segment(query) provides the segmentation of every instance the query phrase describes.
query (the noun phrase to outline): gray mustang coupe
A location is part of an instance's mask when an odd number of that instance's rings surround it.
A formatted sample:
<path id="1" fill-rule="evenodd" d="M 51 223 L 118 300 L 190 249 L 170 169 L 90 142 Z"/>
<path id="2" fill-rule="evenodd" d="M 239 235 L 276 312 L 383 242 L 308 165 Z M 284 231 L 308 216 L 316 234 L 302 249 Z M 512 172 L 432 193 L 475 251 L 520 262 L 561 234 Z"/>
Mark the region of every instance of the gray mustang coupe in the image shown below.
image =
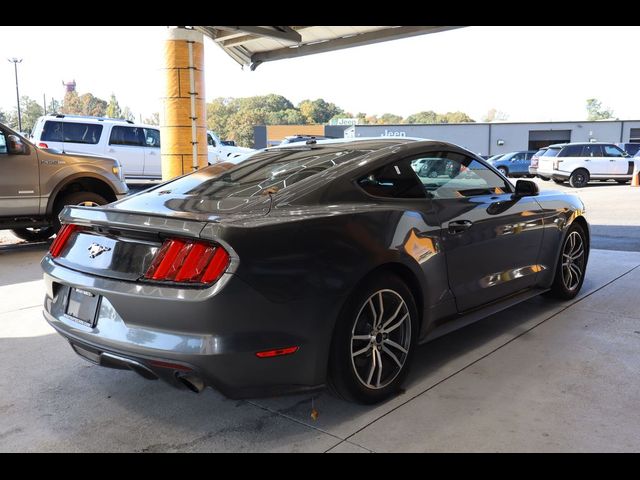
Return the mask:
<path id="1" fill-rule="evenodd" d="M 67 206 L 61 214 L 62 228 L 42 262 L 46 286 L 44 316 L 81 357 L 103 366 L 132 370 L 148 379 L 160 379 L 199 392 L 208 385 L 234 398 L 313 389 L 326 386 L 343 398 L 364 403 L 380 402 L 399 391 L 417 345 L 544 292 L 564 300 L 576 296 L 583 283 L 589 252 L 589 228 L 582 203 L 576 196 L 555 192 L 540 193 L 534 182 L 520 179 L 515 186 L 490 165 L 471 152 L 449 143 L 401 138 L 310 141 L 256 151 L 240 164 L 217 164 L 102 207 Z"/>

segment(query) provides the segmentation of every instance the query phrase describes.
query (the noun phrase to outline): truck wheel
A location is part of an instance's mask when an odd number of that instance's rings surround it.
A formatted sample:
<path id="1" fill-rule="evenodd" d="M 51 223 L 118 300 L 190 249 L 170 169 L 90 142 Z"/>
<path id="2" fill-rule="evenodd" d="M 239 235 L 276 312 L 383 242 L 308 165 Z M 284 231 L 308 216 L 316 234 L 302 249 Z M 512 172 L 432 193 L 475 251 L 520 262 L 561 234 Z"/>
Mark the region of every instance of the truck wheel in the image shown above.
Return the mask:
<path id="1" fill-rule="evenodd" d="M 69 205 L 97 206 L 109 203 L 105 198 L 98 194 L 92 192 L 82 191 L 75 192 L 64 195 L 62 198 L 58 199 L 54 205 L 52 223 L 52 227 L 56 233 L 60 228 L 60 223 L 58 217 L 64 206 Z"/>
<path id="2" fill-rule="evenodd" d="M 32 227 L 12 230 L 13 234 L 21 239 L 29 242 L 44 241 L 51 237 L 57 231 L 51 226 L 46 227 L 40 227 L 38 228 Z"/>

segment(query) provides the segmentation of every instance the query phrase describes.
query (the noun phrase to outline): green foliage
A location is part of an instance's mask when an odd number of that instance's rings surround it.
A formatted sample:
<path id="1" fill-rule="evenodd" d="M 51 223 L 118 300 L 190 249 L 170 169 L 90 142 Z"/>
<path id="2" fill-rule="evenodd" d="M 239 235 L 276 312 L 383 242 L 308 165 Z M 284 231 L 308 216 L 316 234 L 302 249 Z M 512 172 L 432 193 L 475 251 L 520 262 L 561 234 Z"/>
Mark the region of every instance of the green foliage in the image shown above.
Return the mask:
<path id="1" fill-rule="evenodd" d="M 390 113 L 384 113 L 380 118 L 380 123 L 387 124 L 395 124 L 402 123 L 403 119 L 403 117 L 399 115 L 397 115 Z"/>
<path id="2" fill-rule="evenodd" d="M 418 113 L 403 120 L 402 116 L 391 113 L 384 113 L 380 117 L 360 112 L 354 115 L 323 99 L 303 100 L 296 107 L 286 98 L 280 95 L 270 94 L 269 95 L 239 98 L 216 98 L 207 104 L 207 128 L 218 134 L 221 139 L 235 140 L 239 146 L 253 147 L 254 127 L 260 125 L 326 124 L 332 119 L 345 118 L 357 118 L 359 124 L 420 123 L 436 123 L 475 122 L 464 112 L 448 112 L 442 115 L 432 111 Z"/>
<path id="3" fill-rule="evenodd" d="M 20 101 L 22 128 L 22 132 L 31 132 L 38 117 L 42 116 L 44 113 L 44 109 L 34 100 L 27 96 L 21 96 Z M 17 108 L 14 108 L 10 116 L 6 119 L 8 125 L 16 131 L 19 127 Z"/>
<path id="4" fill-rule="evenodd" d="M 334 116 L 343 112 L 344 111 L 335 105 L 336 104 L 326 102 L 324 99 L 317 99 L 315 100 L 304 100 L 298 104 L 298 108 L 300 112 L 306 119 L 306 123 L 313 124 L 320 124 L 327 123 Z"/>
<path id="5" fill-rule="evenodd" d="M 54 98 L 52 98 L 49 103 L 47 107 L 47 114 L 53 114 L 60 113 L 62 105 L 59 101 Z"/>
<path id="6" fill-rule="evenodd" d="M 122 112 L 114 93 L 112 93 L 110 99 L 109 103 L 106 110 L 106 116 L 112 118 L 121 118 Z"/>
<path id="7" fill-rule="evenodd" d="M 6 113 L 1 109 L 0 110 L 0 123 L 7 124 L 8 122 L 8 117 Z"/>
<path id="8" fill-rule="evenodd" d="M 78 96 L 77 92 L 67 92 L 64 98 L 61 113 L 70 114 L 90 116 L 105 116 L 107 108 L 107 102 L 89 93 Z"/>
<path id="9" fill-rule="evenodd" d="M 586 119 L 591 121 L 596 120 L 608 119 L 613 118 L 613 113 L 612 109 L 608 108 L 604 108 L 599 100 L 595 98 L 591 98 L 586 100 L 586 107 L 588 115 Z"/>
<path id="10" fill-rule="evenodd" d="M 444 114 L 440 114 L 433 111 L 423 111 L 409 116 L 405 119 L 405 123 L 423 123 L 427 124 L 442 123 L 452 123 L 475 122 L 472 118 L 465 113 L 460 111 L 452 112 L 448 112 Z"/>
<path id="11" fill-rule="evenodd" d="M 433 111 L 423 111 L 409 116 L 405 119 L 405 123 L 410 123 L 408 124 L 417 123 L 442 123 L 438 121 L 438 114 Z"/>

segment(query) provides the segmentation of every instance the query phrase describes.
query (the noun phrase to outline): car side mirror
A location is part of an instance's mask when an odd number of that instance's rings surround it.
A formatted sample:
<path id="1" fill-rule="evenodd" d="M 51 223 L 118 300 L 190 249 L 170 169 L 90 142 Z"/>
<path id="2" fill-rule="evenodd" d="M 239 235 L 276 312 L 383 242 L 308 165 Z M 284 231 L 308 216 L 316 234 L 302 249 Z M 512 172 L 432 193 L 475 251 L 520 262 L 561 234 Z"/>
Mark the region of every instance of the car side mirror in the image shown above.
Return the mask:
<path id="1" fill-rule="evenodd" d="M 27 148 L 26 146 L 17 135 L 7 135 L 7 150 L 9 154 L 22 154 L 26 153 Z"/>
<path id="2" fill-rule="evenodd" d="M 534 182 L 530 180 L 518 180 L 515 187 L 515 191 L 514 196 L 519 197 L 530 196 L 534 196 L 539 194 L 539 189 L 538 185 Z"/>

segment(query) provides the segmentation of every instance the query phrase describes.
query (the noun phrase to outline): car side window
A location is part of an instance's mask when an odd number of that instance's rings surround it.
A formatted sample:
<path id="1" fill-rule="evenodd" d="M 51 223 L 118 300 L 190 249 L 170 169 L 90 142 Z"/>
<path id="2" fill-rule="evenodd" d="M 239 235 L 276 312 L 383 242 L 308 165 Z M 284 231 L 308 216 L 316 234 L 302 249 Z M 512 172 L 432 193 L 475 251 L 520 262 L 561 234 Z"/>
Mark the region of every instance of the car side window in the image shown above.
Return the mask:
<path id="1" fill-rule="evenodd" d="M 605 157 L 618 157 L 620 158 L 624 156 L 623 152 L 618 147 L 611 145 L 604 145 L 603 148 Z"/>
<path id="2" fill-rule="evenodd" d="M 7 153 L 6 138 L 4 132 L 0 131 L 0 154 L 5 154 Z"/>
<path id="3" fill-rule="evenodd" d="M 109 143 L 111 145 L 140 146 L 145 146 L 146 142 L 145 136 L 142 128 L 136 127 L 114 126 L 111 133 Z"/>
<path id="4" fill-rule="evenodd" d="M 213 139 L 211 135 L 207 135 L 207 142 L 209 146 L 216 147 L 216 143 L 214 139 Z"/>
<path id="5" fill-rule="evenodd" d="M 602 147 L 601 145 L 585 145 L 583 151 L 583 156 L 590 157 L 601 157 L 603 156 Z"/>
<path id="6" fill-rule="evenodd" d="M 426 194 L 415 173 L 410 160 L 404 160 L 392 163 L 378 169 L 359 179 L 357 183 L 364 191 L 373 196 L 391 198 L 426 198 Z"/>
<path id="7" fill-rule="evenodd" d="M 509 184 L 496 173 L 486 166 L 478 161 L 459 153 L 451 152 L 438 152 L 430 155 L 417 174 L 428 195 L 435 199 L 458 198 L 492 194 L 504 194 L 512 190 Z"/>
<path id="8" fill-rule="evenodd" d="M 155 129 L 151 129 L 145 128 L 143 130 L 145 135 L 146 145 L 148 147 L 160 148 L 160 134 L 159 130 Z"/>
<path id="9" fill-rule="evenodd" d="M 583 153 L 583 146 L 581 145 L 571 145 L 564 147 L 558 156 L 561 157 L 579 157 L 585 155 L 587 155 Z"/>
<path id="10" fill-rule="evenodd" d="M 514 161 L 520 161 L 524 160 L 524 153 L 518 153 L 511 159 Z"/>

